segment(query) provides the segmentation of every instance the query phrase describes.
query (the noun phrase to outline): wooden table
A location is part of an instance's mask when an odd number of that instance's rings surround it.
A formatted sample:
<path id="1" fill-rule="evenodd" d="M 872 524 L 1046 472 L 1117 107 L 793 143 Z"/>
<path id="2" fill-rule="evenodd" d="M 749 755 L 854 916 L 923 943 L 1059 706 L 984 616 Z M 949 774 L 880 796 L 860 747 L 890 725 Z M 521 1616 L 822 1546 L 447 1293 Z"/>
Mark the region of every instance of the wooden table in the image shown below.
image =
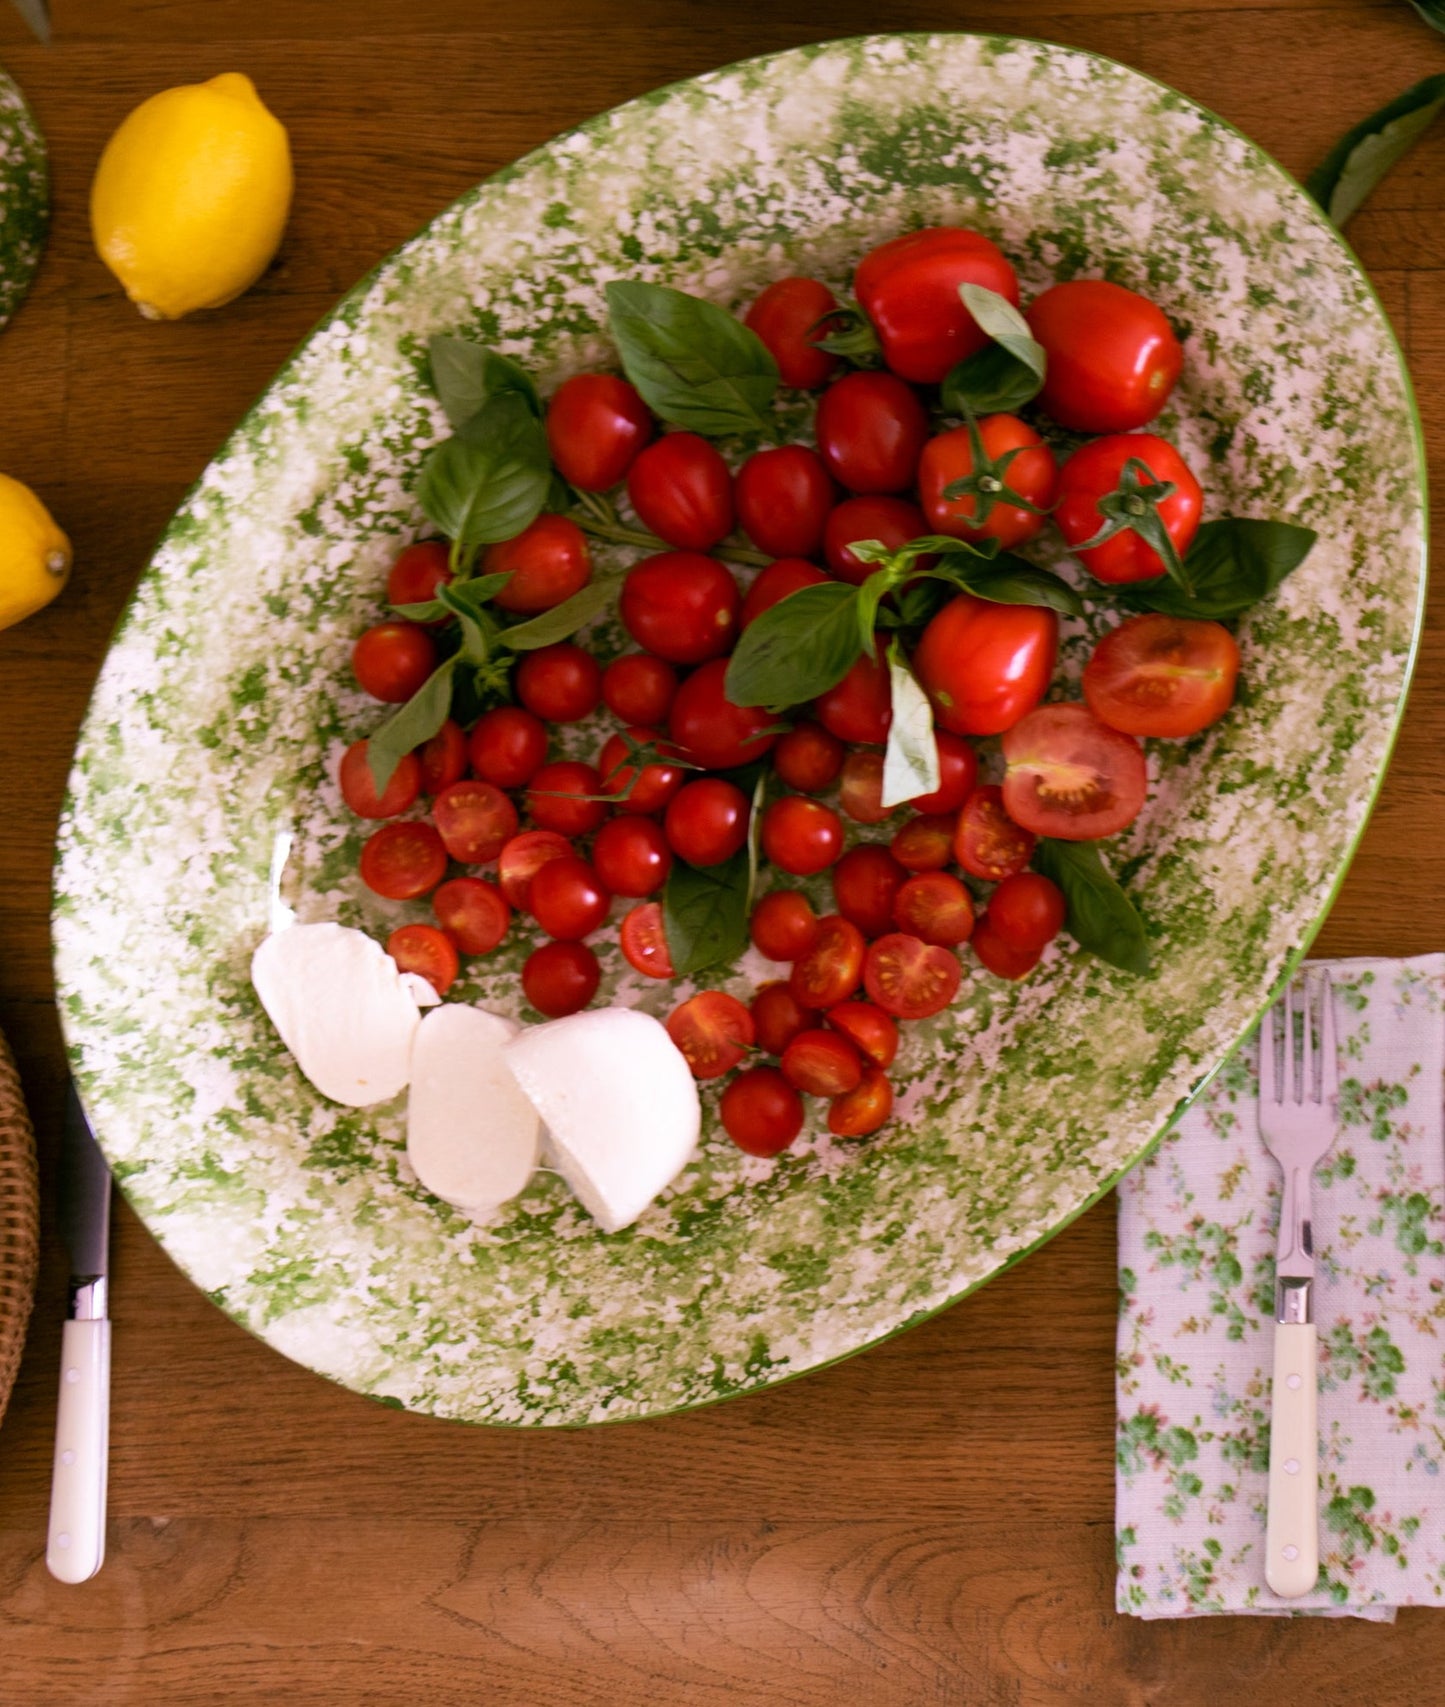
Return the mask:
<path id="1" fill-rule="evenodd" d="M 500 1707 L 918 1704 L 1299 1702 L 1376 1707 L 1445 1697 L 1445 1643 L 1439 1617 L 1406 1612 L 1395 1627 L 1236 1619 L 1144 1624 L 1112 1613 L 1114 1218 L 1106 1201 L 1034 1257 L 943 1317 L 838 1368 L 701 1414 L 583 1433 L 491 1433 L 381 1409 L 286 1362 L 235 1327 L 177 1272 L 127 1210 L 117 1213 L 110 1555 L 101 1577 L 77 1590 L 52 1583 L 42 1564 L 64 1261 L 49 1235 L 30 1349 L 0 1442 L 0 1701 L 18 1704 L 487 1703 Z M 47 914 L 53 836 L 72 744 L 108 635 L 162 525 L 229 429 L 305 331 L 377 259 L 474 182 L 598 109 L 728 61 L 830 35 L 933 26 L 1009 30 L 1109 52 L 1209 104 L 1302 173 L 1348 124 L 1445 61 L 1445 43 L 1396 0 L 1045 0 L 1032 4 L 659 0 L 409 0 L 57 0 L 58 41 L 46 52 L 0 7 L 0 56 L 28 93 L 51 145 L 56 220 L 39 286 L 0 343 L 0 467 L 36 486 L 75 538 L 78 572 L 61 602 L 0 639 L 0 1018 L 23 1066 L 50 1184 L 63 1058 L 51 998 Z M 243 68 L 291 131 L 299 186 L 280 262 L 250 294 L 220 313 L 160 328 L 135 315 L 91 251 L 84 206 L 101 144 L 124 114 L 159 87 Z M 1438 949 L 1445 878 L 1445 660 L 1438 589 L 1410 713 L 1372 827 L 1318 947 L 1327 954 Z M 1438 479 L 1445 431 L 1445 128 L 1394 173 L 1350 231 L 1409 354 Z"/>

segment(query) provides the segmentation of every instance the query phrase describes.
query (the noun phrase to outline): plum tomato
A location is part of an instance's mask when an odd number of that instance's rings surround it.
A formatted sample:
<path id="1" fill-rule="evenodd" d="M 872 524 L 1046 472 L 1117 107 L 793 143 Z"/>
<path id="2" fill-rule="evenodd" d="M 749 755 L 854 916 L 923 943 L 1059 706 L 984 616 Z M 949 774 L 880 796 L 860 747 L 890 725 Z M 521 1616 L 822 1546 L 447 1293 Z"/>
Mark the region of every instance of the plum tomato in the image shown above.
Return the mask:
<path id="1" fill-rule="evenodd" d="M 863 969 L 863 984 L 871 1001 L 898 1018 L 914 1020 L 937 1014 L 949 1005 L 961 984 L 962 968 L 956 955 L 951 950 L 907 933 L 896 932 L 883 936 L 869 946 Z"/>
<path id="2" fill-rule="evenodd" d="M 395 817 L 412 806 L 420 794 L 422 777 L 420 762 L 414 753 L 404 754 L 393 771 L 385 790 L 378 795 L 368 759 L 368 743 L 364 739 L 352 743 L 344 754 L 339 768 L 338 779 L 343 799 L 352 812 L 363 818 L 376 820 Z"/>
<path id="3" fill-rule="evenodd" d="M 746 313 L 744 323 L 760 338 L 778 366 L 781 383 L 795 389 L 817 389 L 828 381 L 839 365 L 839 357 L 817 347 L 816 339 L 826 335 L 826 327 L 820 324 L 839 306 L 830 289 L 817 279 L 796 276 L 777 279 L 763 290 Z"/>
<path id="4" fill-rule="evenodd" d="M 1041 957 L 1042 950 L 1022 950 L 1009 943 L 995 927 L 990 914 L 986 912 L 978 918 L 971 942 L 972 950 L 984 967 L 996 976 L 1015 981 L 1026 977 L 1038 963 Z"/>
<path id="5" fill-rule="evenodd" d="M 444 996 L 458 975 L 460 966 L 457 946 L 443 929 L 423 923 L 408 923 L 392 931 L 386 943 L 386 950 L 401 972 L 416 974 L 426 979 L 440 996 Z"/>
<path id="6" fill-rule="evenodd" d="M 422 542 L 406 547 L 394 561 L 388 575 L 386 595 L 388 604 L 394 606 L 427 603 L 435 599 L 437 587 L 454 579 L 450 563 L 450 549 L 446 542 L 434 540 Z M 431 628 L 443 627 L 450 617 L 444 617 L 424 626 Z"/>
<path id="7" fill-rule="evenodd" d="M 836 577 L 851 584 L 860 584 L 881 566 L 859 560 L 850 549 L 856 543 L 876 540 L 893 552 L 929 531 L 922 510 L 907 498 L 887 496 L 858 496 L 844 500 L 829 513 L 824 532 L 824 555 L 828 566 Z M 932 560 L 920 559 L 919 567 L 928 567 Z"/>
<path id="8" fill-rule="evenodd" d="M 601 691 L 604 705 L 625 724 L 650 726 L 662 724 L 668 715 L 678 684 L 677 671 L 663 659 L 647 652 L 628 653 L 610 662 L 603 671 Z"/>
<path id="9" fill-rule="evenodd" d="M 813 564 L 797 557 L 784 557 L 773 562 L 760 571 L 749 587 L 741 608 L 741 628 L 745 629 L 761 615 L 792 593 L 806 586 L 824 583 L 830 578 Z"/>
<path id="10" fill-rule="evenodd" d="M 985 881 L 997 882 L 1024 869 L 1032 857 L 1036 838 L 1012 820 L 1005 811 L 1002 788 L 986 783 L 973 791 L 960 812 L 954 847 L 955 858 L 962 869 L 970 875 Z"/>
<path id="11" fill-rule="evenodd" d="M 1147 468 L 1154 481 L 1172 483 L 1175 491 L 1157 503 L 1156 512 L 1181 559 L 1199 530 L 1203 494 L 1195 476 L 1173 446 L 1155 435 L 1129 432 L 1091 440 L 1072 452 L 1060 469 L 1054 520 L 1069 545 L 1095 579 L 1110 585 L 1157 578 L 1167 572 L 1163 558 L 1139 533 L 1127 528 L 1096 547 L 1081 549 L 1106 523 L 1097 503 L 1118 489 L 1127 463 L 1136 459 Z"/>
<path id="12" fill-rule="evenodd" d="M 444 881 L 432 896 L 432 907 L 438 922 L 465 955 L 473 956 L 490 953 L 505 939 L 510 923 L 512 910 L 501 888 L 483 879 L 472 876 L 462 876 Z"/>
<path id="13" fill-rule="evenodd" d="M 447 851 L 436 828 L 428 822 L 405 821 L 383 825 L 371 835 L 362 848 L 359 864 L 361 879 L 374 893 L 391 900 L 415 899 L 433 890 L 446 874 Z"/>
<path id="14" fill-rule="evenodd" d="M 582 858 L 573 856 L 545 862 L 537 871 L 530 886 L 528 908 L 543 931 L 555 940 L 575 941 L 587 937 L 604 922 L 610 910 L 612 896 L 591 864 Z"/>
<path id="15" fill-rule="evenodd" d="M 500 788 L 511 789 L 525 786 L 545 762 L 548 743 L 547 731 L 541 719 L 526 709 L 515 706 L 499 706 L 484 712 L 472 729 L 468 742 L 468 754 L 474 775 Z"/>
<path id="16" fill-rule="evenodd" d="M 841 856 L 831 873 L 837 911 L 870 939 L 892 929 L 894 901 L 908 874 L 886 848 L 877 843 L 860 843 Z"/>
<path id="17" fill-rule="evenodd" d="M 750 923 L 750 934 L 753 945 L 768 959 L 780 962 L 792 962 L 806 952 L 816 938 L 819 920 L 808 898 L 800 890 L 778 889 L 765 894 L 754 906 Z"/>
<path id="18" fill-rule="evenodd" d="M 719 1113 L 725 1130 L 738 1148 L 751 1155 L 768 1158 L 779 1154 L 791 1144 L 801 1130 L 804 1118 L 802 1099 L 776 1068 L 757 1066 L 740 1073 L 724 1090 L 719 1102 Z"/>
<path id="19" fill-rule="evenodd" d="M 644 448 L 632 463 L 626 480 L 629 499 L 643 524 L 667 544 L 681 550 L 705 552 L 722 540 L 734 527 L 733 478 L 720 452 L 703 437 L 691 432 L 671 432 Z"/>
<path id="20" fill-rule="evenodd" d="M 770 803 L 764 810 L 760 830 L 762 850 L 772 863 L 791 875 L 808 876 L 824 870 L 838 858 L 843 846 L 843 828 L 837 813 L 823 803 L 798 795 L 788 795 Z"/>
<path id="21" fill-rule="evenodd" d="M 360 687 L 374 699 L 391 704 L 400 704 L 410 699 L 431 675 L 437 664 L 436 648 L 430 634 L 419 625 L 400 619 L 380 623 L 365 631 L 356 641 L 352 653 L 353 672 Z"/>
<path id="22" fill-rule="evenodd" d="M 763 707 L 738 707 L 725 694 L 727 660 L 718 658 L 702 665 L 679 686 L 669 717 L 669 736 L 684 757 L 709 770 L 730 770 L 759 759 L 775 745 L 778 738 L 773 714 Z"/>
<path id="23" fill-rule="evenodd" d="M 496 859 L 506 843 L 518 830 L 518 815 L 512 800 L 495 785 L 479 779 L 468 779 L 451 784 L 435 797 L 432 810 L 436 828 L 449 856 L 462 864 L 486 864 Z"/>
<path id="24" fill-rule="evenodd" d="M 971 283 L 992 290 L 1017 307 L 1020 289 L 1012 266 L 993 242 L 975 231 L 959 227 L 929 227 L 895 237 L 868 251 L 855 270 L 854 289 L 860 306 L 879 338 L 885 363 L 897 375 L 914 383 L 938 384 L 956 364 L 984 348 L 989 339 L 961 299 L 960 286 Z"/>
<path id="25" fill-rule="evenodd" d="M 891 685 L 889 673 L 880 652 L 871 657 L 862 654 L 837 684 L 815 700 L 813 708 L 818 721 L 833 735 L 847 743 L 881 743 L 886 741 L 892 718 Z"/>
<path id="26" fill-rule="evenodd" d="M 894 1098 L 891 1084 L 880 1068 L 871 1065 L 865 1068 L 859 1084 L 854 1090 L 831 1099 L 827 1120 L 828 1130 L 836 1136 L 852 1138 L 868 1136 L 879 1129 L 891 1115 Z"/>
<path id="27" fill-rule="evenodd" d="M 526 709 L 546 722 L 563 723 L 580 721 L 590 715 L 600 702 L 601 670 L 595 658 L 572 642 L 564 641 L 525 652 L 515 671 L 514 684 L 517 695 Z"/>
<path id="28" fill-rule="evenodd" d="M 835 1096 L 854 1090 L 862 1078 L 863 1061 L 853 1043 L 839 1032 L 818 1027 L 804 1030 L 789 1043 L 781 1056 L 780 1068 L 785 1078 L 799 1091 L 818 1096 Z"/>
<path id="29" fill-rule="evenodd" d="M 634 969 L 645 976 L 660 979 L 670 979 L 676 976 L 667 941 L 662 906 L 656 902 L 645 902 L 629 910 L 623 919 L 619 934 L 620 946 L 625 957 Z"/>
<path id="30" fill-rule="evenodd" d="M 919 814 L 909 819 L 891 838 L 889 849 L 895 860 L 908 872 L 917 873 L 941 870 L 951 862 L 957 823 L 957 814 Z"/>
<path id="31" fill-rule="evenodd" d="M 595 798 L 601 791 L 601 779 L 595 767 L 579 761 L 555 761 L 541 767 L 533 776 L 525 794 L 526 810 L 536 826 L 568 836 L 583 835 L 597 828 L 604 820 L 607 809 L 605 803 Z"/>
<path id="32" fill-rule="evenodd" d="M 1026 313 L 1032 333 L 1046 353 L 1046 375 L 1038 404 L 1063 427 L 1089 433 L 1122 433 L 1143 427 L 1161 411 L 1182 371 L 1183 351 L 1166 316 L 1153 302 L 1122 286 L 1102 280 L 1072 280 L 1051 286 L 1034 299 Z"/>
<path id="33" fill-rule="evenodd" d="M 505 899 L 513 908 L 528 909 L 531 883 L 538 869 L 549 860 L 573 856 L 575 850 L 566 836 L 550 829 L 536 829 L 519 832 L 506 843 L 499 856 L 498 881 Z"/>
<path id="34" fill-rule="evenodd" d="M 580 942 L 551 941 L 537 948 L 523 964 L 521 978 L 524 994 L 531 1005 L 548 1018 L 560 1018 L 585 1008 L 595 995 L 601 979 L 601 967 L 596 955 L 590 947 Z"/>
<path id="35" fill-rule="evenodd" d="M 928 435 L 928 416 L 916 392 L 893 374 L 874 371 L 854 371 L 833 382 L 823 394 L 817 408 L 815 428 L 819 452 L 830 474 L 848 491 L 857 494 L 887 494 L 903 492 L 913 485 L 920 454 Z"/>
<path id="36" fill-rule="evenodd" d="M 900 888 L 894 902 L 894 921 L 899 931 L 916 937 L 926 943 L 947 947 L 956 947 L 967 941 L 974 927 L 973 901 L 965 885 L 950 872 L 935 870 L 910 877 Z"/>
<path id="37" fill-rule="evenodd" d="M 507 573 L 510 578 L 492 597 L 495 607 L 508 613 L 532 615 L 549 610 L 580 591 L 591 578 L 591 559 L 585 535 L 571 518 L 544 512 L 516 537 L 488 548 L 483 566 L 486 573 Z"/>
<path id="38" fill-rule="evenodd" d="M 574 376 L 561 385 L 548 404 L 545 425 L 552 461 L 564 479 L 583 491 L 605 491 L 621 482 L 638 453 L 653 435 L 653 420 L 639 393 L 629 382 L 615 375 L 588 373 Z"/>
<path id="39" fill-rule="evenodd" d="M 656 892 L 665 881 L 671 868 L 673 856 L 662 828 L 654 819 L 636 816 L 617 817 L 603 824 L 596 833 L 592 848 L 592 861 L 599 879 L 610 892 L 630 898 L 646 897 Z"/>
<path id="40" fill-rule="evenodd" d="M 757 450 L 743 463 L 736 478 L 734 493 L 738 522 L 754 545 L 775 558 L 809 558 L 821 550 L 827 516 L 839 496 L 826 466 L 816 451 L 797 443 Z"/>
<path id="41" fill-rule="evenodd" d="M 856 749 L 847 754 L 840 771 L 840 803 L 845 814 L 856 822 L 867 824 L 881 823 L 891 816 L 895 808 L 882 805 L 884 754 L 876 750 Z"/>
<path id="42" fill-rule="evenodd" d="M 663 822 L 666 840 L 676 855 L 697 868 L 721 864 L 740 850 L 747 841 L 750 808 L 747 796 L 733 784 L 720 777 L 704 777 L 684 785 L 668 803 Z"/>
<path id="43" fill-rule="evenodd" d="M 906 803 L 920 813 L 956 812 L 976 787 L 978 774 L 978 758 L 973 748 L 966 740 L 950 731 L 938 729 L 935 734 L 940 774 L 939 788 L 927 794 L 915 797 Z"/>
<path id="44" fill-rule="evenodd" d="M 988 912 L 992 933 L 1009 946 L 1025 954 L 1037 954 L 1055 938 L 1063 927 L 1068 909 L 1062 890 L 1043 874 L 1024 872 L 1009 877 L 1000 882 L 989 898 Z"/>
<path id="45" fill-rule="evenodd" d="M 673 664 L 695 665 L 727 653 L 738 631 L 742 602 L 734 577 L 720 561 L 695 551 L 669 551 L 642 560 L 626 576 L 618 602 L 619 616 L 632 639 L 652 653 Z"/>
<path id="46" fill-rule="evenodd" d="M 1014 821 L 1033 834 L 1075 841 L 1098 839 L 1116 834 L 1133 822 L 1144 805 L 1147 789 L 1146 761 L 1140 742 L 1103 724 L 1084 704 L 1058 703 L 1038 708 L 1007 732 L 1002 743 L 1006 769 L 1002 790 L 1003 807 Z"/>
<path id="47" fill-rule="evenodd" d="M 752 1001 L 750 1010 L 754 1019 L 756 1045 L 765 1052 L 780 1057 L 793 1038 L 816 1023 L 816 1015 L 799 1004 L 787 981 L 774 981 L 761 985 Z"/>
<path id="48" fill-rule="evenodd" d="M 1058 617 L 1051 609 L 991 602 L 962 592 L 932 617 L 913 654 L 913 669 L 932 703 L 938 723 L 955 734 L 988 735 L 1003 733 L 1042 701 L 1052 675 L 1058 646 Z"/>
<path id="49" fill-rule="evenodd" d="M 669 1035 L 686 1060 L 695 1078 L 705 1080 L 721 1077 L 740 1064 L 755 1041 L 755 1031 L 751 1012 L 735 997 L 722 991 L 706 990 L 688 999 L 672 1012 L 665 1023 Z"/>
<path id="50" fill-rule="evenodd" d="M 630 759 L 629 739 L 641 746 L 657 747 L 661 739 L 657 731 L 635 724 L 622 733 L 611 736 L 603 746 L 598 761 L 602 792 L 616 798 L 617 810 L 629 815 L 649 815 L 661 812 L 685 780 L 686 772 L 677 764 L 644 762 L 640 769 Z"/>
<path id="51" fill-rule="evenodd" d="M 881 1008 L 868 1001 L 850 1000 L 837 1005 L 827 1011 L 826 1021 L 850 1040 L 865 1060 L 885 1069 L 897 1056 L 900 1038 L 897 1022 Z"/>
<path id="52" fill-rule="evenodd" d="M 779 738 L 773 752 L 773 763 L 777 776 L 787 786 L 802 793 L 818 793 L 828 789 L 837 778 L 844 761 L 845 749 L 843 743 L 816 723 L 804 719 Z"/>
<path id="53" fill-rule="evenodd" d="M 1044 528 L 1057 484 L 1057 469 L 1052 450 L 1031 427 L 1012 414 L 996 414 L 983 417 L 976 424 L 986 458 L 983 468 L 976 468 L 970 428 L 962 425 L 930 439 L 921 453 L 918 478 L 920 501 L 931 532 L 974 541 L 993 539 L 1005 550 L 1036 537 Z M 983 494 L 947 498 L 944 491 L 952 482 L 976 476 Z M 1033 509 L 1009 502 L 1002 492 L 1013 493 Z"/>
<path id="54" fill-rule="evenodd" d="M 1230 632 L 1219 623 L 1151 613 L 1128 618 L 1100 639 L 1082 674 L 1084 700 L 1099 719 L 1120 732 L 1141 737 L 1180 738 L 1192 735 L 1215 723 L 1232 704 L 1239 667 L 1239 649 Z"/>
<path id="55" fill-rule="evenodd" d="M 463 777 L 467 770 L 468 742 L 459 724 L 447 717 L 438 731 L 417 749 L 423 791 L 433 796 Z"/>
<path id="56" fill-rule="evenodd" d="M 826 916 L 819 921 L 818 933 L 809 949 L 793 965 L 789 981 L 793 993 L 801 1005 L 814 1009 L 827 1009 L 843 1001 L 857 990 L 861 981 L 866 944 L 859 928 L 846 917 L 837 914 Z"/>

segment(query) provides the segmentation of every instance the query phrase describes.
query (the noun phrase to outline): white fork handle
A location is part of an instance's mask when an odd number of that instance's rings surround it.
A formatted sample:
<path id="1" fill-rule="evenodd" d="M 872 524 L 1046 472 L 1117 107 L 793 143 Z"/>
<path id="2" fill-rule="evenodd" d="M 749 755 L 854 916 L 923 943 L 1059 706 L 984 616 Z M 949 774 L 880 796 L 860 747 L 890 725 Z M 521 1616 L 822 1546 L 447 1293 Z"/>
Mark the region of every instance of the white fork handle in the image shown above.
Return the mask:
<path id="1" fill-rule="evenodd" d="M 98 1572 L 104 1559 L 107 1499 L 111 1322 L 107 1319 L 66 1320 L 63 1330 L 60 1384 L 46 1562 L 51 1575 L 66 1583 L 83 1583 Z"/>
<path id="2" fill-rule="evenodd" d="M 1267 1585 L 1282 1598 L 1298 1598 L 1314 1588 L 1318 1573 L 1318 1471 L 1316 1326 L 1313 1322 L 1275 1323 L 1265 1569 Z"/>

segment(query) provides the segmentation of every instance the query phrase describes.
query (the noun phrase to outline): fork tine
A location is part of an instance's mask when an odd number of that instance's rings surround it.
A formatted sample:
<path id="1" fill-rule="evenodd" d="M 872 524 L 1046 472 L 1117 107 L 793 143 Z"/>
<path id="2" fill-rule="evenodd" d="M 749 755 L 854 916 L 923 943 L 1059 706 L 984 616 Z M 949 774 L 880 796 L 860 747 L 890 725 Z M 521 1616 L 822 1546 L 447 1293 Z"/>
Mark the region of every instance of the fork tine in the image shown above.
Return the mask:
<path id="1" fill-rule="evenodd" d="M 1322 1099 L 1326 1100 L 1338 1096 L 1339 1086 L 1339 1070 L 1332 986 L 1329 974 L 1325 972 L 1322 977 L 1321 1062 Z"/>
<path id="2" fill-rule="evenodd" d="M 1276 1081 L 1276 1045 L 1277 1023 L 1279 1003 L 1272 1003 L 1267 1010 L 1261 1029 L 1259 1043 L 1259 1098 L 1261 1102 L 1274 1102 L 1278 1100 Z"/>
<path id="3" fill-rule="evenodd" d="M 1296 1103 L 1314 1101 L 1313 1044 L 1312 983 L 1306 973 L 1298 979 L 1295 990 L 1298 1007 L 1300 1042 L 1300 1063 Z"/>

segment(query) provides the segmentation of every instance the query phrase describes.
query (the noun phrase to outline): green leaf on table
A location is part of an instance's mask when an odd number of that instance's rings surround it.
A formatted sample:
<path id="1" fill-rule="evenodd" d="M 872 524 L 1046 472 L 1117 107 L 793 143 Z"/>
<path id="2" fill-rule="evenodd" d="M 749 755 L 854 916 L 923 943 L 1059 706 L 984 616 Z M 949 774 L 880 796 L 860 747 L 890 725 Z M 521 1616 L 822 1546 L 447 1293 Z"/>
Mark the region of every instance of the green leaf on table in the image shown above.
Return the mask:
<path id="1" fill-rule="evenodd" d="M 931 704 L 895 640 L 888 651 L 892 712 L 885 751 L 881 803 L 887 809 L 940 788 L 940 765 Z"/>
<path id="2" fill-rule="evenodd" d="M 436 734 L 450 714 L 454 671 L 461 656 L 457 654 L 442 662 L 417 692 L 394 712 L 367 740 L 367 760 L 377 794 L 383 793 L 402 758 Z"/>
<path id="3" fill-rule="evenodd" d="M 1185 558 L 1193 593 L 1164 577 L 1114 589 L 1121 601 L 1134 608 L 1185 618 L 1228 621 L 1270 594 L 1305 558 L 1318 537 L 1312 529 L 1284 522 L 1243 518 L 1224 518 L 1203 524 Z"/>
<path id="4" fill-rule="evenodd" d="M 453 428 L 460 430 L 489 400 L 507 391 L 523 397 L 534 416 L 541 418 L 542 408 L 532 377 L 518 363 L 468 339 L 447 335 L 434 335 L 429 342 L 428 354 L 433 386 Z"/>
<path id="5" fill-rule="evenodd" d="M 1075 589 L 1058 575 L 1011 553 L 1005 553 L 990 561 L 973 561 L 953 556 L 926 574 L 929 578 L 945 581 L 990 602 L 1046 608 L 1066 615 L 1081 616 L 1084 611 L 1083 601 Z"/>
<path id="6" fill-rule="evenodd" d="M 724 682 L 726 697 L 738 706 L 788 706 L 812 700 L 842 680 L 864 649 L 856 617 L 858 588 L 836 581 L 807 586 L 790 594 L 757 618 L 742 632 L 728 666 Z"/>
<path id="7" fill-rule="evenodd" d="M 511 571 L 488 574 L 445 583 L 450 597 L 464 602 L 469 611 L 477 612 L 487 605 L 510 577 Z M 426 602 L 389 606 L 392 612 L 414 622 L 425 623 L 444 620 L 455 614 L 452 605 L 438 597 Z"/>
<path id="8" fill-rule="evenodd" d="M 678 976 L 687 976 L 712 966 L 730 963 L 746 949 L 753 856 L 746 846 L 723 863 L 700 869 L 675 858 L 663 892 L 664 929 L 673 966 Z"/>
<path id="9" fill-rule="evenodd" d="M 614 281 L 606 286 L 611 328 L 626 374 L 655 414 L 677 426 L 711 438 L 774 432 L 772 405 L 779 379 L 776 362 L 756 334 L 717 305 L 669 287 L 632 281 Z"/>
<path id="10" fill-rule="evenodd" d="M 1040 839 L 1032 859 L 1036 869 L 1056 883 L 1063 892 L 1067 904 L 1066 928 L 1081 946 L 1124 971 L 1143 975 L 1150 970 L 1151 959 L 1143 922 L 1123 889 L 1106 869 L 1096 843 Z"/>
<path id="11" fill-rule="evenodd" d="M 977 284 L 964 283 L 958 293 L 979 327 L 990 339 L 989 344 L 957 364 L 942 380 L 941 399 L 944 409 L 952 414 L 1012 413 L 1034 399 L 1043 386 L 1047 361 L 1043 347 L 1034 339 L 1023 315 L 1001 295 Z"/>
<path id="12" fill-rule="evenodd" d="M 551 463 L 544 429 L 521 396 L 510 390 L 490 399 L 456 435 L 432 449 L 423 464 L 416 495 L 424 512 L 447 537 L 469 548 L 511 539 L 528 527 L 540 512 L 551 483 Z"/>
<path id="13" fill-rule="evenodd" d="M 533 650 L 565 640 L 583 628 L 613 602 L 620 584 L 616 576 L 592 581 L 566 600 L 528 620 L 500 630 L 497 639 L 514 650 Z"/>
<path id="14" fill-rule="evenodd" d="M 1413 7 L 1424 20 L 1437 30 L 1445 32 L 1445 0 L 1410 0 Z"/>
<path id="15" fill-rule="evenodd" d="M 1420 81 L 1346 133 L 1305 181 L 1305 188 L 1337 227 L 1343 227 L 1390 170 L 1430 127 L 1445 107 L 1445 74 L 1436 74 Z M 1438 16 L 1443 8 L 1432 7 L 1430 21 L 1440 27 Z"/>

